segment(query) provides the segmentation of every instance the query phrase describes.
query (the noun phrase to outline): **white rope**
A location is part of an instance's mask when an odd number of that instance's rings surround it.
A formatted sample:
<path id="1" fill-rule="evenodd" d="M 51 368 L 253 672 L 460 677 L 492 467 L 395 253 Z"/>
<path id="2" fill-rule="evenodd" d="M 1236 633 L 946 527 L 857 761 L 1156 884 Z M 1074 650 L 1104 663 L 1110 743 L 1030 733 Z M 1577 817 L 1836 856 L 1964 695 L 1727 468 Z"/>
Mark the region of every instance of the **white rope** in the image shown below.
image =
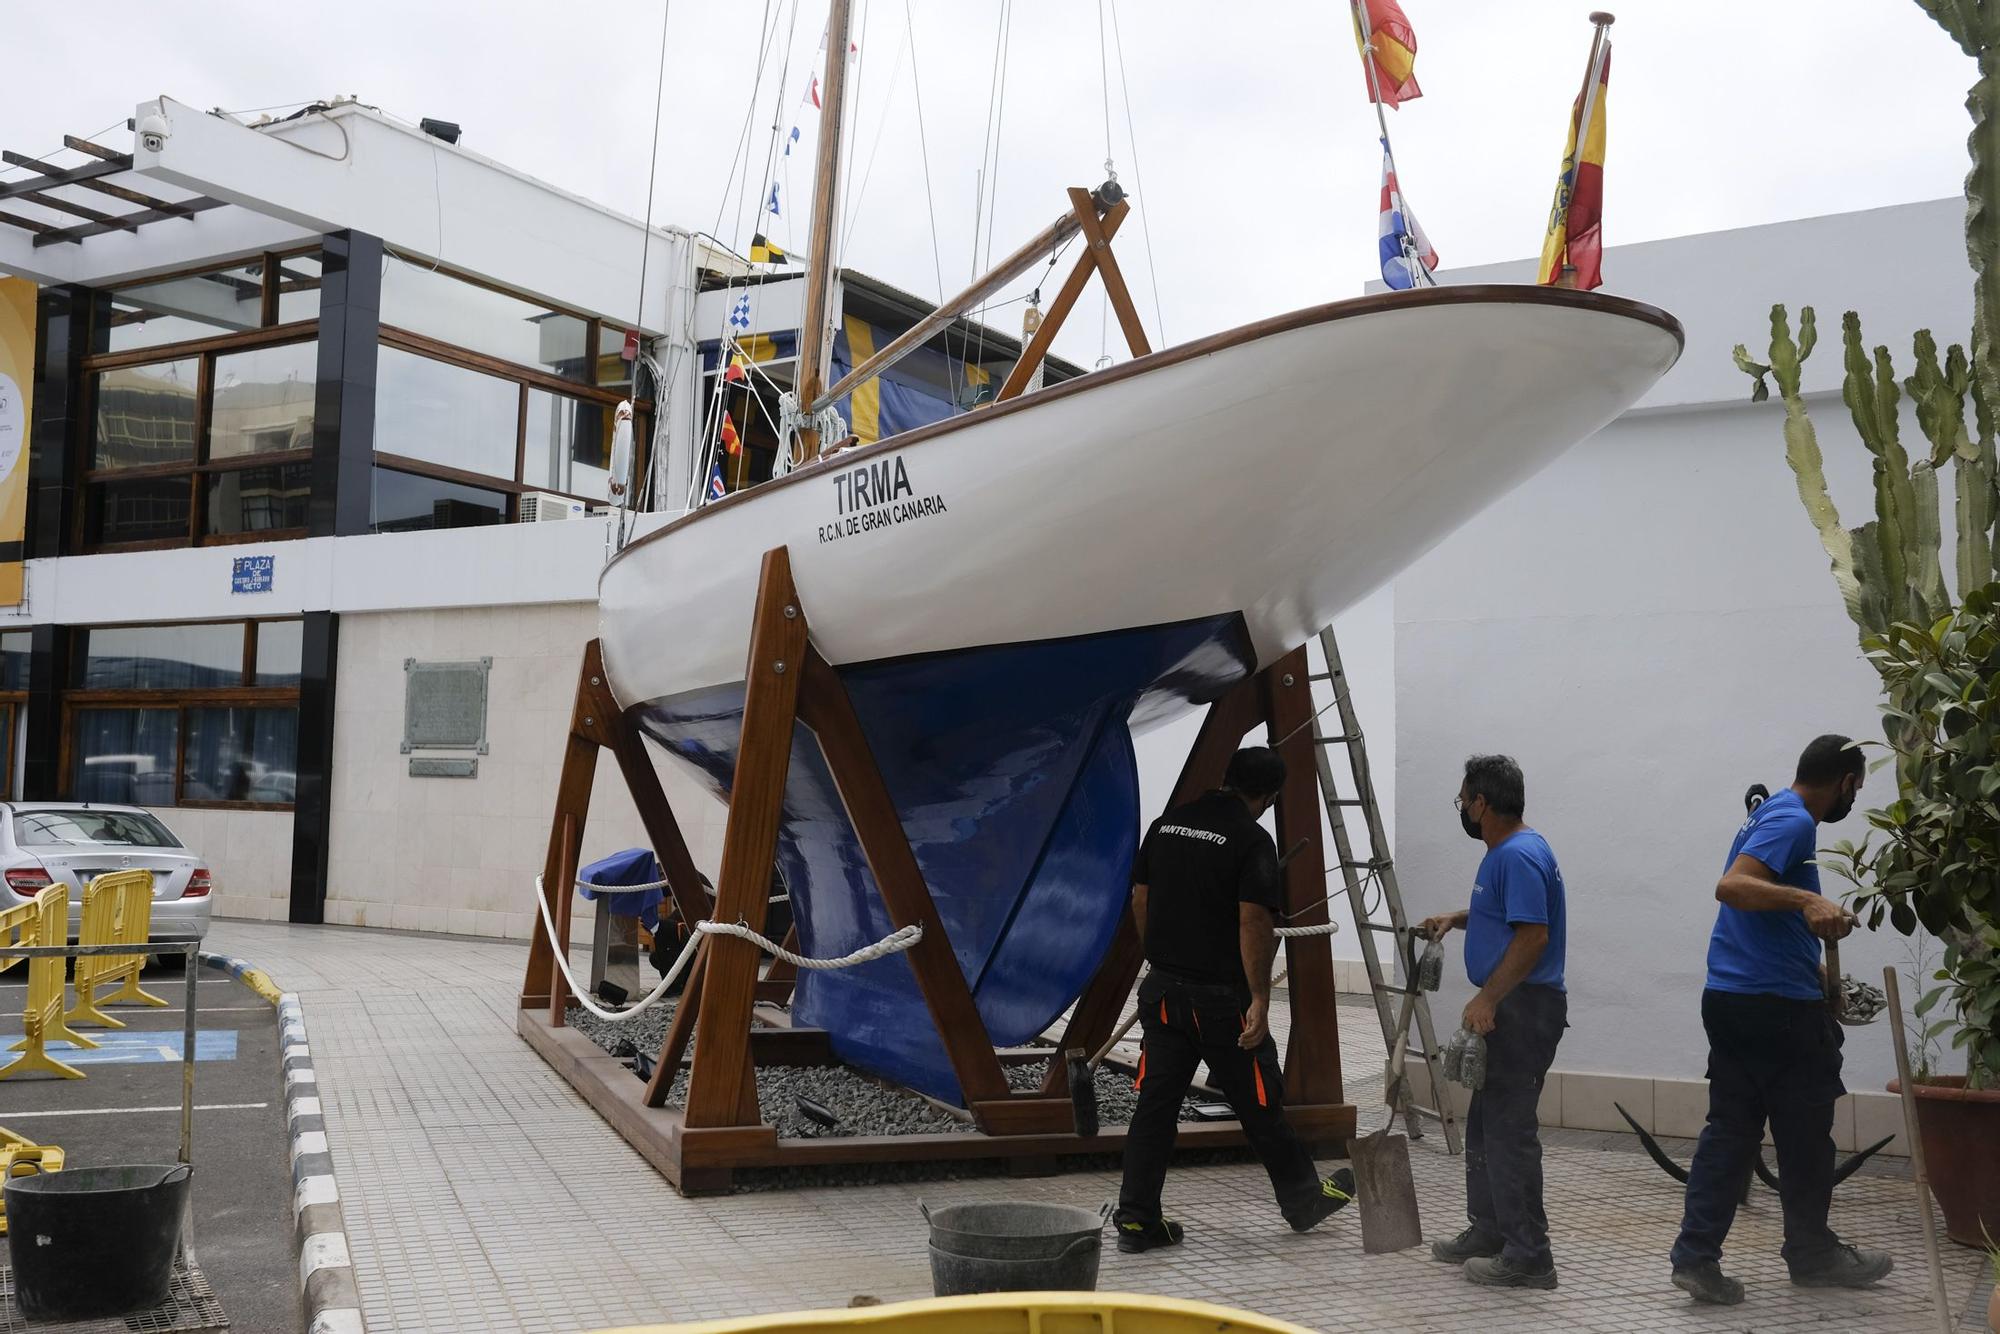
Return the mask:
<path id="1" fill-rule="evenodd" d="M 751 942 L 769 954 L 804 971 L 830 971 L 847 968 L 906 951 L 921 941 L 924 933 L 920 924 L 911 924 L 876 942 L 838 958 L 816 959 L 799 955 L 762 936 L 743 923 L 723 923 L 703 921 L 695 924 L 695 930 L 701 934 L 734 936 Z"/>
<path id="2" fill-rule="evenodd" d="M 573 999 L 586 1011 L 607 1022 L 621 1022 L 638 1016 L 658 1002 L 691 961 L 701 938 L 692 934 L 683 950 L 653 990 L 633 1006 L 619 1012 L 602 1009 L 589 998 L 588 989 L 579 983 L 571 969 L 563 943 L 559 939 L 550 911 L 542 877 L 538 875 L 535 880 L 535 902 L 557 966 L 568 985 Z"/>
<path id="3" fill-rule="evenodd" d="M 1337 933 L 1340 925 L 1332 920 L 1322 924 L 1303 926 L 1283 927 L 1275 928 L 1273 934 L 1280 938 L 1290 938 L 1329 935 Z"/>
<path id="4" fill-rule="evenodd" d="M 814 959 L 798 955 L 752 930 L 746 923 L 697 922 L 684 948 L 657 985 L 636 1004 L 624 1010 L 610 1011 L 595 1004 L 573 973 L 551 915 L 541 875 L 535 878 L 535 902 L 557 966 L 569 987 L 573 999 L 588 1012 L 607 1022 L 621 1022 L 638 1016 L 658 1002 L 690 963 L 703 935 L 729 935 L 749 941 L 768 953 L 804 971 L 830 971 L 847 968 L 906 951 L 921 941 L 924 933 L 920 924 L 909 925 L 876 942 L 836 959 Z M 615 889 L 645 888 L 620 886 Z"/>

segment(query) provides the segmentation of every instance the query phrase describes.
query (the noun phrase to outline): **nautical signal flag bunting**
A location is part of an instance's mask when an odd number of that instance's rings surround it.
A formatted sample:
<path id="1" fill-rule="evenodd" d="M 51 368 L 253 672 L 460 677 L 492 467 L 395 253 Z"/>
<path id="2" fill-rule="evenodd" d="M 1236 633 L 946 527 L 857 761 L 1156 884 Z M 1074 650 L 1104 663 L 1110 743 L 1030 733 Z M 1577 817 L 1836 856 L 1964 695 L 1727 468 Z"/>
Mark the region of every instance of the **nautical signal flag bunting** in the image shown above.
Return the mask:
<path id="1" fill-rule="evenodd" d="M 1385 140 L 1378 230 L 1380 263 L 1384 283 L 1393 290 L 1404 290 L 1428 283 L 1439 262 L 1438 252 L 1429 241 L 1401 193 L 1392 158 Z"/>
<path id="2" fill-rule="evenodd" d="M 1361 48 L 1367 73 L 1370 99 L 1393 108 L 1423 95 L 1414 77 L 1414 63 L 1417 52 L 1417 39 L 1397 0 L 1351 0 L 1357 46 Z"/>
<path id="3" fill-rule="evenodd" d="M 1586 291 L 1601 286 L 1603 173 L 1606 145 L 1608 74 L 1612 44 L 1601 35 L 1594 45 L 1594 61 L 1572 111 L 1564 158 L 1548 220 L 1538 280 L 1543 285 L 1570 285 Z M 1564 283 L 1566 270 L 1574 271 Z"/>
<path id="4" fill-rule="evenodd" d="M 741 453 L 741 444 L 739 435 L 729 412 L 724 410 L 720 431 L 720 438 L 729 456 L 735 456 Z"/>

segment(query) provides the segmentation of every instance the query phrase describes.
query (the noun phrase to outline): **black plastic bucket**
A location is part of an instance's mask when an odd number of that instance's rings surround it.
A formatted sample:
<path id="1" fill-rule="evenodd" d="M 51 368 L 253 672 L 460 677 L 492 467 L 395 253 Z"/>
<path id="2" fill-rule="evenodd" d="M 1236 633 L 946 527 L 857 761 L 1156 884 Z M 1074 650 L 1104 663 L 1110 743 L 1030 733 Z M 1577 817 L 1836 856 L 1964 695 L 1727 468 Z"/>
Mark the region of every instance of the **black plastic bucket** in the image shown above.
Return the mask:
<path id="1" fill-rule="evenodd" d="M 1093 1210 L 1061 1205 L 1019 1202 L 999 1202 L 952 1206 L 933 1210 L 920 1206 L 931 1229 L 929 1250 L 935 1296 L 943 1297 L 1002 1291 L 1094 1291 L 1101 1257 L 1101 1232 L 1109 1209 Z"/>
<path id="2" fill-rule="evenodd" d="M 88 1167 L 13 1179 L 5 1182 L 4 1195 L 16 1302 L 24 1317 L 45 1320 L 80 1320 L 119 1315 L 161 1304 L 168 1296 L 174 1258 L 179 1246 L 191 1166 L 182 1164 Z"/>

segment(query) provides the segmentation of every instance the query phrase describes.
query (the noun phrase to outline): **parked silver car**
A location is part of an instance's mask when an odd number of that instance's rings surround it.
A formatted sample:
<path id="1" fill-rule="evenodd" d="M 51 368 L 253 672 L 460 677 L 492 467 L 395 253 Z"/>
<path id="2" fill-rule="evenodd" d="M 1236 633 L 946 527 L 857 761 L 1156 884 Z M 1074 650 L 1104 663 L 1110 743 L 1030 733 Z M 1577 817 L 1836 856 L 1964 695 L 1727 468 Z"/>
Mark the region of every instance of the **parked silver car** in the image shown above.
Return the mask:
<path id="1" fill-rule="evenodd" d="M 0 803 L 0 908 L 17 906 L 56 882 L 68 886 L 71 939 L 80 927 L 82 887 L 97 875 L 141 868 L 155 875 L 150 937 L 156 941 L 202 940 L 207 932 L 212 911 L 210 871 L 153 813 L 137 807 L 86 803 L 14 803 Z"/>

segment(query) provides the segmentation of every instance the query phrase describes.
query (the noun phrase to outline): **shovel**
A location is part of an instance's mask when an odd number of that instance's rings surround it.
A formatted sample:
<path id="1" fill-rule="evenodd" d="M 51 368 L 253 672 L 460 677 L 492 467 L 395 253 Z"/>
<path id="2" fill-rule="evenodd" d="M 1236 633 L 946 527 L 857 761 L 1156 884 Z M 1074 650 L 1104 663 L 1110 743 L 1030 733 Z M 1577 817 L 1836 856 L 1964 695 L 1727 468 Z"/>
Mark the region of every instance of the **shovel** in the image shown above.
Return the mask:
<path id="1" fill-rule="evenodd" d="M 1385 1071 L 1385 1097 L 1391 1116 L 1379 1130 L 1350 1143 L 1350 1157 L 1356 1179 L 1365 1254 L 1395 1253 L 1422 1243 L 1422 1231 L 1407 1138 L 1392 1131 L 1408 1105 L 1409 1095 L 1405 1067 L 1409 1032 L 1416 999 L 1415 975 L 1404 994 L 1397 1026 L 1397 1039 Z"/>

